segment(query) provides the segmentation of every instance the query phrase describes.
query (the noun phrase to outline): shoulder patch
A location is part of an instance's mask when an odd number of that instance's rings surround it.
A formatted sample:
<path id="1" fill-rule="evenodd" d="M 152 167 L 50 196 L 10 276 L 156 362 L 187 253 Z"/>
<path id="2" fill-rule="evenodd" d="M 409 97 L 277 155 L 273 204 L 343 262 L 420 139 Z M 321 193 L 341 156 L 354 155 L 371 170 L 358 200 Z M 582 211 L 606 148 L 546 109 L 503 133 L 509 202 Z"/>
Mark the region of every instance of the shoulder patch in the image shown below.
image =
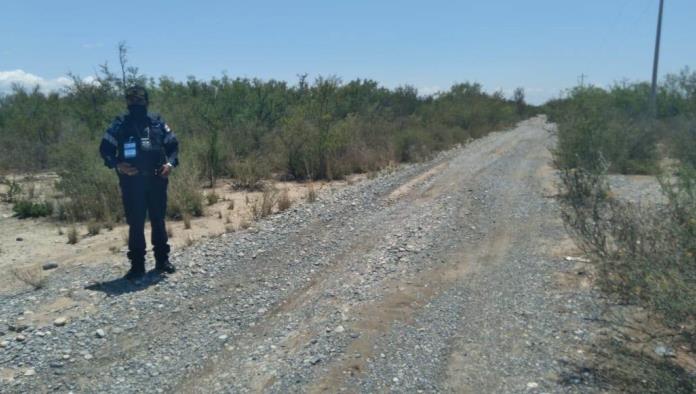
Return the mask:
<path id="1" fill-rule="evenodd" d="M 113 134 L 117 133 L 119 129 L 120 129 L 124 122 L 124 118 L 121 116 L 117 116 L 112 122 L 107 131 L 109 133 Z"/>

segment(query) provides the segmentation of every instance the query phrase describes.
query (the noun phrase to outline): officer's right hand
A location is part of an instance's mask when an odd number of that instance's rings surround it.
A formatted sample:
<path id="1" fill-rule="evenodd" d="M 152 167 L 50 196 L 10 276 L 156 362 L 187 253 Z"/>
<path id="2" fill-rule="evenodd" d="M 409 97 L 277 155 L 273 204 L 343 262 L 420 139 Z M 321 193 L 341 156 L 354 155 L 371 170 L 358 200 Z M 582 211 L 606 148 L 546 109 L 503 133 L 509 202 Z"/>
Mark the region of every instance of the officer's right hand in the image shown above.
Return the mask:
<path id="1" fill-rule="evenodd" d="M 133 176 L 138 174 L 138 172 L 137 168 L 136 168 L 130 164 L 125 162 L 122 162 L 117 164 L 117 171 L 122 174 L 124 174 L 128 176 Z"/>

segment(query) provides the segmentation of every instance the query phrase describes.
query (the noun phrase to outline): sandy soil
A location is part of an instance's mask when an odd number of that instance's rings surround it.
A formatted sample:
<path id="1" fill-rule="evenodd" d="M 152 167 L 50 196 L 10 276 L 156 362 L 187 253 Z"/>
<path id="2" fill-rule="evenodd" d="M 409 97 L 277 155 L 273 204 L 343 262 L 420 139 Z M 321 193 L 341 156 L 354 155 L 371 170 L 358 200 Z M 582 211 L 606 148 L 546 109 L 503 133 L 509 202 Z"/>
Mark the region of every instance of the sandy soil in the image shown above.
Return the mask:
<path id="1" fill-rule="evenodd" d="M 89 265 L 112 264 L 126 264 L 128 226 L 122 223 L 110 229 L 102 229 L 98 235 L 88 236 L 87 223 L 75 224 L 79 234 L 79 243 L 72 245 L 68 243 L 66 234 L 73 225 L 48 218 L 28 219 L 17 219 L 12 211 L 12 204 L 0 201 L 0 286 L 1 292 L 14 291 L 28 286 L 14 274 L 18 271 L 36 270 L 48 262 L 58 263 L 60 269 Z M 252 208 L 261 197 L 261 192 L 240 191 L 232 188 L 230 180 L 224 179 L 218 181 L 215 188 L 206 188 L 204 194 L 216 193 L 219 197 L 219 202 L 206 206 L 203 217 L 191 219 L 191 229 L 186 229 L 183 221 L 168 221 L 167 225 L 170 236 L 170 242 L 174 253 L 194 244 L 199 240 L 238 230 L 253 223 Z M 329 189 L 341 188 L 347 184 L 361 181 L 365 175 L 354 175 L 343 181 L 305 183 L 289 182 L 275 182 L 274 187 L 281 193 L 286 190 L 290 201 L 294 203 L 306 200 L 310 186 L 319 194 Z M 51 173 L 30 176 L 19 174 L 5 176 L 19 182 L 25 192 L 33 187 L 35 196 L 49 199 L 55 197 L 54 186 L 59 177 Z M 0 195 L 7 191 L 7 185 L 0 185 Z M 149 244 L 149 223 L 146 227 L 146 238 Z M 43 271 L 43 275 L 51 275 L 55 270 Z"/>

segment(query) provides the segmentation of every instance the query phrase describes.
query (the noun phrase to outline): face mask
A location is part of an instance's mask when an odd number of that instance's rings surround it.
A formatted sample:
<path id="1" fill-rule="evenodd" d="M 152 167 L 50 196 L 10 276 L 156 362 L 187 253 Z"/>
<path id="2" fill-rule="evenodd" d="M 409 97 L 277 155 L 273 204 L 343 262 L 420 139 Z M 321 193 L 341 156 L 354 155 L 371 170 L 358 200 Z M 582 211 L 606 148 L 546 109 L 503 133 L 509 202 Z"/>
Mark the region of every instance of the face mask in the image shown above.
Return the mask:
<path id="1" fill-rule="evenodd" d="M 128 111 L 131 116 L 137 119 L 141 119 L 147 116 L 147 107 L 142 105 L 129 105 L 128 107 Z"/>

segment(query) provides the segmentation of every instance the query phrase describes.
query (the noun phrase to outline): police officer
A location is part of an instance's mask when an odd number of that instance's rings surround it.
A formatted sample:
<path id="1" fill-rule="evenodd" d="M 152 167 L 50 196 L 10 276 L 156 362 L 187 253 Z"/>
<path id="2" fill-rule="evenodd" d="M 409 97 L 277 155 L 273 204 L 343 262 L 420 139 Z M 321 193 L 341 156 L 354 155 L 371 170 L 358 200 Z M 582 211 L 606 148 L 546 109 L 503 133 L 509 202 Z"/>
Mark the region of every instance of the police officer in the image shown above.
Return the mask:
<path id="1" fill-rule="evenodd" d="M 151 239 L 156 263 L 155 270 L 160 273 L 174 273 L 176 268 L 169 262 L 168 256 L 170 251 L 165 223 L 168 177 L 174 167 L 178 165 L 178 141 L 166 123 L 157 115 L 148 113 L 147 108 L 149 103 L 148 94 L 143 86 L 133 86 L 126 90 L 127 113 L 116 118 L 105 133 L 100 146 L 100 153 L 107 167 L 116 169 L 118 176 L 126 218 L 129 228 L 128 257 L 132 266 L 124 278 L 131 280 L 139 279 L 145 275 L 146 244 L 144 233 L 146 214 L 149 215 L 152 229 Z"/>

